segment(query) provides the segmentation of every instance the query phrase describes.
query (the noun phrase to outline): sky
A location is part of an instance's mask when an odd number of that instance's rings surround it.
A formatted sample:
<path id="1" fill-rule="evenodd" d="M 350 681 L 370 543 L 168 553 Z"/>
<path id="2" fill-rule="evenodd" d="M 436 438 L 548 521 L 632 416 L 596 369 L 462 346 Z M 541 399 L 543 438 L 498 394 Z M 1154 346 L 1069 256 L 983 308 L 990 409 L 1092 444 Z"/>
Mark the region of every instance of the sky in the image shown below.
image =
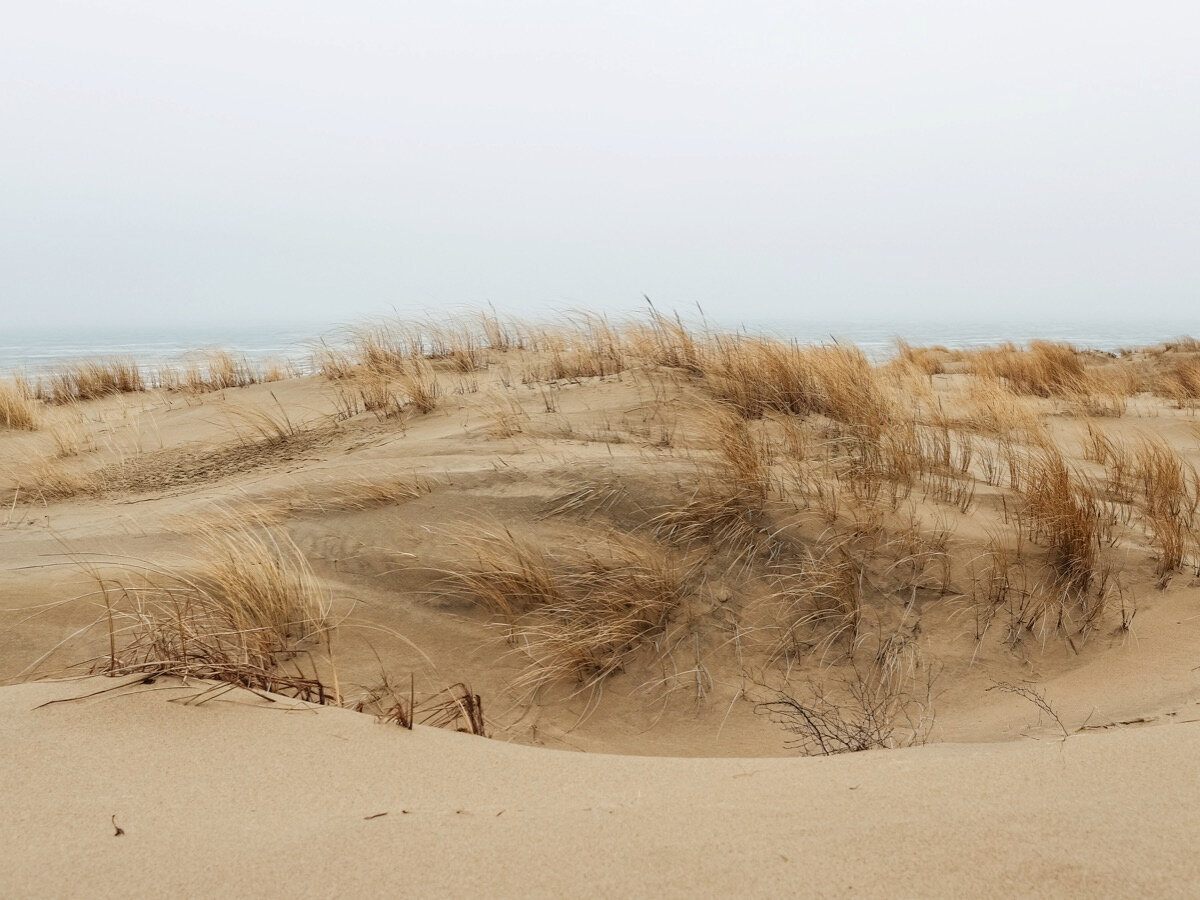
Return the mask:
<path id="1" fill-rule="evenodd" d="M 40 0 L 7 7 L 0 37 L 0 321 L 15 328 L 172 323 L 328 323 L 374 314 L 483 306 L 526 315 L 577 307 L 616 311 L 639 308 L 647 295 L 662 309 L 701 309 L 717 320 L 792 318 L 1188 317 L 1200 292 L 1200 3 L 1174 2 L 752 2 L 397 2 Z"/>

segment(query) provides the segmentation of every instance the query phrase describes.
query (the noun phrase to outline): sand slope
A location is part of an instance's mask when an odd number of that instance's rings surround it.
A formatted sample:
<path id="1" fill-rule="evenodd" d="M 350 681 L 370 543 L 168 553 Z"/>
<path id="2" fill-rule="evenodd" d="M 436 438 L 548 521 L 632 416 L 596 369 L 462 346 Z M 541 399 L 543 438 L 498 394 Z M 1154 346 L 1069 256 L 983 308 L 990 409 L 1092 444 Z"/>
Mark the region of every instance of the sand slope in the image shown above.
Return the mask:
<path id="1" fill-rule="evenodd" d="M 96 678 L 64 683 L 30 683 L 0 690 L 0 768 L 7 797 L 0 825 L 0 894 L 7 896 L 513 896 L 714 895 L 889 896 L 1186 895 L 1200 876 L 1193 838 L 1200 832 L 1200 722 L 1125 729 L 1052 740 L 983 745 L 945 745 L 826 758 L 682 759 L 606 756 L 543 750 L 423 728 L 409 733 L 347 710 L 264 702 L 241 690 L 197 706 L 183 703 L 201 690 L 168 679 L 36 709 L 44 702 L 110 688 L 112 680 Z M 115 838 L 110 816 L 127 832 Z"/>

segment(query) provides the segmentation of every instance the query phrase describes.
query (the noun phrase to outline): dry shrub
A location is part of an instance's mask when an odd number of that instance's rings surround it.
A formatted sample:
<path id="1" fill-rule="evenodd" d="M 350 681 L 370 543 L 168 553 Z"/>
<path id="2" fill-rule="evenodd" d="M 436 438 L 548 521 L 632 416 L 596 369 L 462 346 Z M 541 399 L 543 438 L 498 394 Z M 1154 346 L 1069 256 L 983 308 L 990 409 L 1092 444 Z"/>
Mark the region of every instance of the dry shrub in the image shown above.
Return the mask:
<path id="1" fill-rule="evenodd" d="M 38 384 L 38 395 L 49 402 L 56 404 L 95 399 L 115 394 L 139 392 L 147 390 L 147 384 L 140 368 L 131 360 L 109 360 L 77 363 L 66 367 Z"/>
<path id="2" fill-rule="evenodd" d="M 7 382 L 0 382 L 0 428 L 16 430 L 35 430 L 39 424 L 38 408 L 28 384 L 20 380 L 14 379 Z"/>
<path id="3" fill-rule="evenodd" d="M 451 574 L 452 582 L 499 618 L 512 641 L 526 653 L 530 662 L 515 684 L 534 693 L 552 682 L 576 682 L 582 690 L 599 686 L 607 676 L 623 669 L 632 657 L 663 634 L 686 595 L 692 568 L 681 558 L 652 543 L 625 536 L 606 535 L 596 545 L 554 554 L 503 529 L 465 535 L 458 539 L 472 552 L 475 566 Z"/>
<path id="4" fill-rule="evenodd" d="M 260 524 L 254 515 L 222 511 L 198 526 L 199 559 L 192 567 L 178 568 L 149 564 L 130 566 L 114 575 L 92 568 L 105 609 L 100 623 L 108 629 L 109 654 L 89 662 L 94 671 L 112 675 L 173 675 L 219 681 L 324 702 L 339 702 L 335 669 L 332 692 L 322 683 L 310 653 L 324 641 L 329 649 L 331 601 L 300 550 L 287 536 Z"/>
<path id="5" fill-rule="evenodd" d="M 787 745 L 807 755 L 830 755 L 868 750 L 920 745 L 926 742 L 933 725 L 933 684 L 937 674 L 930 668 L 923 684 L 916 677 L 921 663 L 911 636 L 898 634 L 882 645 L 874 660 L 866 666 L 855 663 L 841 680 L 832 685 L 810 682 L 807 696 L 800 698 L 784 691 L 776 691 L 776 699 L 758 704 L 758 710 L 795 736 Z"/>

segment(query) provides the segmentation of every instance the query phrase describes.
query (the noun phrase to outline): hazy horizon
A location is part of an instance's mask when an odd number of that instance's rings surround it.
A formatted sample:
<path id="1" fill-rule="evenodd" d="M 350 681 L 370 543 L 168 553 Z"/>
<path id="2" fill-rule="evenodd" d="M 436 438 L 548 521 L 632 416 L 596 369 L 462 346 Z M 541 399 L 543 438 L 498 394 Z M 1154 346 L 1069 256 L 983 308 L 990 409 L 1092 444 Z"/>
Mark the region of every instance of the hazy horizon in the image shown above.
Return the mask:
<path id="1" fill-rule="evenodd" d="M 1200 60 L 1200 9 L 1182 4 L 1017 3 L 989 8 L 960 4 L 611 4 L 587 8 L 545 3 L 411 5 L 213 2 L 201 5 L 69 0 L 15 8 L 0 35 L 0 166 L 0 328 L 10 331 L 274 323 L 286 328 L 320 327 L 386 313 L 495 306 L 503 312 L 538 317 L 579 306 L 620 314 L 644 309 L 643 293 L 663 309 L 702 310 L 715 321 L 737 323 L 784 318 L 845 321 L 1188 320 L 1200 294 Z"/>

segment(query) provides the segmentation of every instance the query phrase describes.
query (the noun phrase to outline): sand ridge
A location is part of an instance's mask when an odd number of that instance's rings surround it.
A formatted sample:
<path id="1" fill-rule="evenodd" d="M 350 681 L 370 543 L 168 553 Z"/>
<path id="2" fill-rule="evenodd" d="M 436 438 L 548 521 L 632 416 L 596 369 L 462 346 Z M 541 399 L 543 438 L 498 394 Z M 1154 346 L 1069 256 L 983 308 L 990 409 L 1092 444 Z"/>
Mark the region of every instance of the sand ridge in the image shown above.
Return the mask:
<path id="1" fill-rule="evenodd" d="M 1194 754 L 1200 722 L 995 745 L 947 745 L 811 759 L 672 759 L 571 753 L 530 748 L 422 727 L 411 733 L 346 710 L 267 702 L 240 690 L 192 707 L 205 687 L 166 680 L 40 708 L 39 704 L 113 687 L 108 679 L 18 685 L 0 690 L 0 751 L 7 793 L 0 842 L 5 849 L 0 885 L 8 896 L 70 896 L 86 871 L 90 897 L 146 894 L 318 897 L 336 895 L 441 896 L 693 896 L 698 893 L 755 896 L 1003 896 L 1186 895 L 1200 874 L 1191 839 L 1200 827 L 1200 766 Z M 113 815 L 125 834 L 116 838 L 109 819 Z"/>

